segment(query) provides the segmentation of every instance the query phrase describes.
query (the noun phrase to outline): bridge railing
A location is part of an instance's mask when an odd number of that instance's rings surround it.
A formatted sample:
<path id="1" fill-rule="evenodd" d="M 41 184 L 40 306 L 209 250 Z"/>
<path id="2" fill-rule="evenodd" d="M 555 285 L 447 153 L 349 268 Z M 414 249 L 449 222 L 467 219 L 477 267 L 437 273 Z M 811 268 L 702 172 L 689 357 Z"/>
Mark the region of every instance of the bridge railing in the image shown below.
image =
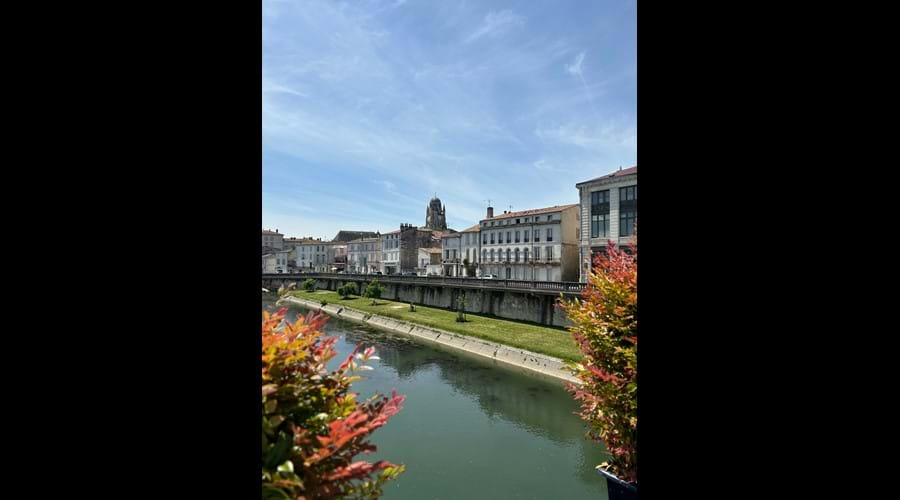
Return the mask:
<path id="1" fill-rule="evenodd" d="M 336 279 L 362 281 L 377 279 L 383 282 L 397 282 L 435 284 L 460 285 L 469 287 L 498 288 L 529 290 L 542 290 L 575 293 L 580 293 L 585 288 L 585 283 L 577 282 L 564 282 L 504 279 L 486 279 L 471 277 L 423 276 L 383 275 L 347 273 L 298 273 L 294 274 L 262 274 L 264 279 L 277 279 L 294 278 L 300 280 L 308 278 Z"/>

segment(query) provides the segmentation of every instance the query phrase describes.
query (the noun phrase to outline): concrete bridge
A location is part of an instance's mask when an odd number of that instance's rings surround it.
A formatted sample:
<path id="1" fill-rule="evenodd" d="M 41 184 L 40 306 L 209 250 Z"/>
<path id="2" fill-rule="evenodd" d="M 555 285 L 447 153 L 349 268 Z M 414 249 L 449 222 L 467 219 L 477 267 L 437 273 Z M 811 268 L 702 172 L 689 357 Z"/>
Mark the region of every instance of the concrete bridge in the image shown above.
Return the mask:
<path id="1" fill-rule="evenodd" d="M 464 292 L 467 300 L 467 312 L 491 315 L 506 319 L 522 320 L 546 325 L 567 326 L 572 324 L 563 311 L 554 307 L 561 293 L 566 298 L 576 298 L 584 288 L 585 284 L 577 282 L 555 282 L 449 277 L 431 277 L 390 275 L 319 273 L 299 273 L 295 274 L 262 274 L 262 286 L 271 289 L 276 289 L 282 284 L 296 282 L 300 286 L 305 279 L 315 279 L 317 289 L 335 290 L 347 282 L 357 283 L 360 293 L 364 293 L 365 288 L 372 279 L 376 279 L 385 286 L 385 291 L 382 297 L 386 299 L 455 310 L 458 296 Z"/>

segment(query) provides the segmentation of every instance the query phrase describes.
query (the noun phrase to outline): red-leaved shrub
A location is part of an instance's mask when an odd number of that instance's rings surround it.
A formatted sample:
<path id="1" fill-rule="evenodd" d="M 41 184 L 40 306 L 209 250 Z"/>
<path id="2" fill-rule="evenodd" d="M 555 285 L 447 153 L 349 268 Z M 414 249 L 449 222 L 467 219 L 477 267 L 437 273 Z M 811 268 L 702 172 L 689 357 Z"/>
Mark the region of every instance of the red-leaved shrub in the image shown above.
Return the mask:
<path id="1" fill-rule="evenodd" d="M 378 359 L 371 347 L 361 352 L 359 345 L 336 370 L 328 372 L 325 365 L 337 355 L 334 349 L 335 338 L 324 338 L 321 332 L 326 319 L 323 314 L 299 316 L 293 324 L 285 320 L 286 308 L 272 314 L 263 312 L 262 333 L 262 498 L 312 499 L 345 497 L 378 498 L 384 483 L 403 472 L 405 466 L 383 461 L 373 463 L 354 459 L 358 454 L 375 451 L 376 447 L 367 440 L 373 431 L 384 425 L 401 407 L 404 397 L 393 393 L 391 397 L 376 396 L 361 402 L 356 401 L 357 394 L 350 392 L 352 382 L 361 378 L 355 372 L 372 369 L 365 362 Z"/>

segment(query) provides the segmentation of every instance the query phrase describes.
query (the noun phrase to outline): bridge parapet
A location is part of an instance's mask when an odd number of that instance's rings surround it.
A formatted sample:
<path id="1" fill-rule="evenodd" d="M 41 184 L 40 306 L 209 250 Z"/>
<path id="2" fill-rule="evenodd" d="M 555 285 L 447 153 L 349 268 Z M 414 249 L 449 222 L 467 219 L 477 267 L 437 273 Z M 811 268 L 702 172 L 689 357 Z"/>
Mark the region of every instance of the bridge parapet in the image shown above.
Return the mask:
<path id="1" fill-rule="evenodd" d="M 295 279 L 300 281 L 310 278 L 316 279 L 364 282 L 376 279 L 383 283 L 405 284 L 425 284 L 435 286 L 441 286 L 445 285 L 497 290 L 513 290 L 537 293 L 545 293 L 572 295 L 581 293 L 584 289 L 586 283 L 576 282 L 557 282 L 503 279 L 489 279 L 458 277 L 416 276 L 360 274 L 330 273 L 296 273 L 294 274 L 263 274 L 262 279 Z"/>

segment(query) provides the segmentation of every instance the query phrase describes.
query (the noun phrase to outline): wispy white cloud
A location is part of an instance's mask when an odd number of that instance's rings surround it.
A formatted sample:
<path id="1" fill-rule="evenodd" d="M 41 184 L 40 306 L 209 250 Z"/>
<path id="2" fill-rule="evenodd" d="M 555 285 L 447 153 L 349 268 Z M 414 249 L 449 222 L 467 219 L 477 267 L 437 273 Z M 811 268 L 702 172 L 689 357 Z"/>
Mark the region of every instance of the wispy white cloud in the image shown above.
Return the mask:
<path id="1" fill-rule="evenodd" d="M 575 146 L 590 150 L 618 150 L 623 149 L 634 150 L 636 146 L 636 127 L 632 125 L 625 125 L 611 121 L 593 127 L 582 124 L 570 123 L 553 126 L 536 128 L 534 134 L 546 143 L 557 143 Z"/>
<path id="2" fill-rule="evenodd" d="M 573 75 L 583 76 L 581 72 L 581 65 L 584 64 L 584 52 L 583 50 L 575 57 L 575 61 L 571 64 L 566 64 L 566 72 L 567 72 Z"/>
<path id="3" fill-rule="evenodd" d="M 582 67 L 585 55 L 585 51 L 582 51 L 576 55 L 575 61 L 571 65 L 567 64 L 565 68 L 568 73 L 575 75 L 582 76 Z"/>
<path id="4" fill-rule="evenodd" d="M 396 189 L 396 185 L 392 182 L 388 180 L 372 180 L 372 182 L 378 184 L 382 186 L 386 189 L 392 191 Z"/>
<path id="5" fill-rule="evenodd" d="M 503 35 L 515 27 L 524 25 L 526 19 L 510 10 L 503 10 L 498 12 L 492 11 L 485 15 L 484 19 L 477 29 L 465 38 L 465 43 L 471 43 L 483 37 L 498 37 Z"/>
<path id="6" fill-rule="evenodd" d="M 485 199 L 490 197 L 496 206 L 536 207 L 577 201 L 574 182 L 606 173 L 620 164 L 634 163 L 634 119 L 620 89 L 634 78 L 616 66 L 613 74 L 593 60 L 581 46 L 606 55 L 605 48 L 586 34 L 552 32 L 530 22 L 547 11 L 524 4 L 520 14 L 509 10 L 474 12 L 481 4 L 405 2 L 378 0 L 340 5 L 332 1 L 264 0 L 264 6 L 278 6 L 278 15 L 263 18 L 263 148 L 264 222 L 286 229 L 293 213 L 296 227 L 389 230 L 401 222 L 424 223 L 424 207 L 435 191 L 447 206 L 449 223 L 455 228 L 468 227 L 484 215 Z M 582 87 L 597 97 L 603 113 L 585 114 L 588 96 Z M 529 18 L 529 39 L 513 35 L 526 24 Z M 625 75 L 612 87 L 607 83 L 618 74 Z"/>

